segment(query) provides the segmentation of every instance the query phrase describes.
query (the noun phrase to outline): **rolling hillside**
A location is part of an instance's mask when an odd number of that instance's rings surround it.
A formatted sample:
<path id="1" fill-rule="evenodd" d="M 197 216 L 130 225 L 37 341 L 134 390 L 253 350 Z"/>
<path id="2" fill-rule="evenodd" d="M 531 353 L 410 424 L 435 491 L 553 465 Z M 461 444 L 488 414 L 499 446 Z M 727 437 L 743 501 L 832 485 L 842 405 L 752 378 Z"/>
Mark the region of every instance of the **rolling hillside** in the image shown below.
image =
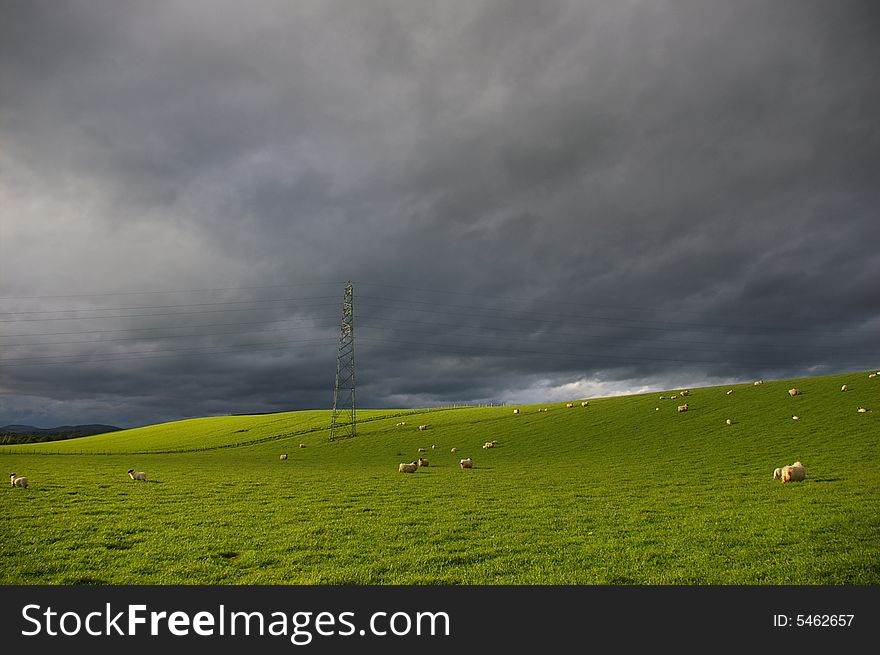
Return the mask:
<path id="1" fill-rule="evenodd" d="M 0 448 L 0 462 L 32 480 L 29 490 L 6 489 L 3 532 L 12 535 L 2 569 L 5 583 L 221 584 L 880 584 L 880 473 L 880 379 L 860 373 L 690 390 L 687 413 L 676 412 L 678 390 L 579 402 L 521 406 L 518 416 L 508 407 L 359 411 L 358 438 L 328 442 L 329 411 L 196 419 L 53 443 Z M 785 486 L 770 479 L 774 468 L 799 460 L 806 464 L 807 480 Z M 397 473 L 397 464 L 418 458 L 420 446 L 430 464 L 411 475 Z M 129 468 L 148 471 L 150 483 L 134 483 L 125 474 Z M 475 469 L 462 471 L 457 459 L 473 456 Z M 499 447 L 486 451 L 481 444 L 494 439 Z"/>

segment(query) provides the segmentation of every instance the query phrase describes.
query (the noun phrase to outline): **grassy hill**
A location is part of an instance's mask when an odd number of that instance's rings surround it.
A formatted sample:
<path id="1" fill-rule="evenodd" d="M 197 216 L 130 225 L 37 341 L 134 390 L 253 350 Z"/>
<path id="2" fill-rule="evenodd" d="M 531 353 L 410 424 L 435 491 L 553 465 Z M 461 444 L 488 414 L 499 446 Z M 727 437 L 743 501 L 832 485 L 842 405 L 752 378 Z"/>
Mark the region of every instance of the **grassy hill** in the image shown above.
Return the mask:
<path id="1" fill-rule="evenodd" d="M 5 488 L 0 524 L 7 539 L 0 560 L 0 582 L 16 584 L 857 584 L 880 584 L 880 379 L 861 373 L 689 390 L 687 413 L 676 412 L 678 390 L 577 402 L 521 406 L 517 416 L 507 407 L 359 411 L 358 438 L 329 442 L 329 411 L 196 419 L 47 444 L 0 447 L 2 465 L 31 479 L 29 490 Z M 808 471 L 805 482 L 783 485 L 771 479 L 773 468 L 801 460 Z M 420 446 L 431 463 L 414 474 L 399 474 L 396 465 L 418 458 Z M 150 482 L 133 483 L 125 472 L 131 468 L 147 471 Z M 460 470 L 458 460 L 470 455 L 475 469 Z M 494 439 L 499 447 L 486 451 L 481 444 Z M 791 386 L 803 394 L 789 397 Z"/>

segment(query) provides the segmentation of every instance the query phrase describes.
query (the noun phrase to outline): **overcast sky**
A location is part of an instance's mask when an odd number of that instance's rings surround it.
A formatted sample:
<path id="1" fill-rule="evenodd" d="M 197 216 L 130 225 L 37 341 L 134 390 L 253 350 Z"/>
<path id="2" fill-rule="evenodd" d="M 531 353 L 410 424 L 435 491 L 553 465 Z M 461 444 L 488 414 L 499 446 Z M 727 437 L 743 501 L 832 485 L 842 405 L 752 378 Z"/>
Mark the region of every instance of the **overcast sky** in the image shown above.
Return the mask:
<path id="1" fill-rule="evenodd" d="M 678 387 L 880 368 L 880 13 L 873 2 L 745 1 L 267 1 L 167 0 L 158 2 L 1 0 L 0 40 L 0 424 L 108 423 L 127 427 L 194 416 L 331 407 L 343 284 L 354 283 L 357 393 L 359 407 L 413 407 L 465 402 L 540 402 Z"/>

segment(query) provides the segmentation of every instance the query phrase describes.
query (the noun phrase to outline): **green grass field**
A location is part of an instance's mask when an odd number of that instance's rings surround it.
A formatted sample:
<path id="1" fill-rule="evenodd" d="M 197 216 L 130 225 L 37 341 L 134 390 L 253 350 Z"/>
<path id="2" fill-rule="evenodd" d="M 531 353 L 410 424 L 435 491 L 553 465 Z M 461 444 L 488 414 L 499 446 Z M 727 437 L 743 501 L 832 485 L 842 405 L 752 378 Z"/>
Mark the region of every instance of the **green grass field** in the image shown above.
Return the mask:
<path id="1" fill-rule="evenodd" d="M 14 471 L 29 478 L 29 489 L 3 487 L 0 580 L 3 584 L 410 584 L 832 585 L 880 584 L 880 380 L 861 373 L 691 390 L 686 414 L 675 411 L 682 400 L 658 400 L 679 390 L 577 402 L 522 406 L 519 416 L 510 407 L 360 411 L 357 438 L 329 442 L 329 411 L 196 419 L 53 443 L 0 447 L 4 475 Z M 802 460 L 808 479 L 784 485 L 771 479 L 773 468 Z M 397 465 L 417 458 L 420 446 L 431 463 L 413 474 L 398 474 Z M 126 473 L 129 468 L 147 471 L 149 482 L 133 482 Z M 474 469 L 460 470 L 459 457 L 474 457 Z M 786 393 L 793 385 L 804 392 L 795 398 Z M 498 448 L 483 450 L 482 443 L 495 439 Z"/>

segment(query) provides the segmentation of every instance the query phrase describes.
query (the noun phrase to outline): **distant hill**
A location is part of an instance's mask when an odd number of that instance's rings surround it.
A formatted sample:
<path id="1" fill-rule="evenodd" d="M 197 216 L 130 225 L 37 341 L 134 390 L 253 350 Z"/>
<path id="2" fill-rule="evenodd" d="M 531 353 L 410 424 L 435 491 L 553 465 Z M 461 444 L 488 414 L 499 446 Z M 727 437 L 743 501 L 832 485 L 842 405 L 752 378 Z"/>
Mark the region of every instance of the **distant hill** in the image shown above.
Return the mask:
<path id="1" fill-rule="evenodd" d="M 122 430 L 115 426 L 99 424 L 79 425 L 69 425 L 50 428 L 41 428 L 28 425 L 12 424 L 0 427 L 0 444 L 14 444 L 35 443 L 68 439 L 107 433 Z"/>

